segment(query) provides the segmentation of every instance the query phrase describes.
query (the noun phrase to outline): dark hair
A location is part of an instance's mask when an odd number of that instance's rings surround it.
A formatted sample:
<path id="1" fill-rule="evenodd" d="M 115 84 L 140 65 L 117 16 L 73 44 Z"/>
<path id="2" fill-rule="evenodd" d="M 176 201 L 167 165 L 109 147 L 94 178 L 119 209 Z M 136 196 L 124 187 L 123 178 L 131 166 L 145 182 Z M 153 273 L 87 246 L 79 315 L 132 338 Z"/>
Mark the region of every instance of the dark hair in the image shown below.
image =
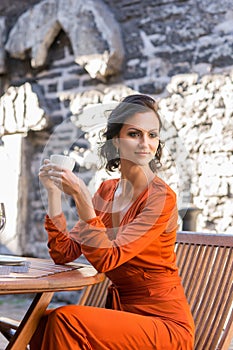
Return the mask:
<path id="1" fill-rule="evenodd" d="M 112 142 L 112 139 L 116 136 L 118 136 L 123 125 L 128 118 L 138 113 L 144 113 L 149 111 L 147 110 L 152 110 L 158 118 L 159 122 L 159 130 L 161 129 L 162 125 L 160 117 L 158 113 L 158 107 L 156 101 L 151 97 L 147 95 L 139 94 L 131 95 L 126 97 L 118 104 L 116 108 L 112 110 L 108 118 L 106 130 L 103 135 L 106 140 L 100 148 L 100 155 L 105 164 L 106 169 L 109 171 L 114 171 L 119 167 L 120 163 L 120 158 L 115 147 Z M 157 168 L 161 166 L 160 160 L 162 155 L 162 149 L 163 145 L 160 139 L 158 147 L 154 160 L 150 162 L 151 171 L 155 172 Z"/>

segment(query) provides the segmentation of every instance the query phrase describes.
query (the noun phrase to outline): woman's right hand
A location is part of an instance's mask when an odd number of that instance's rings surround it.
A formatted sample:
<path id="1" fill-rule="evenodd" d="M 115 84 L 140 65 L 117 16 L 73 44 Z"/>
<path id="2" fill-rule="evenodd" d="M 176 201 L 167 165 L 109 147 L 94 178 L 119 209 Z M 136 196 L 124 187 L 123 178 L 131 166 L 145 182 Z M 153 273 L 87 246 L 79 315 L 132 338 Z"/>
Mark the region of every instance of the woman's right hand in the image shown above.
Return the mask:
<path id="1" fill-rule="evenodd" d="M 60 190 L 50 178 L 49 173 L 50 167 L 49 169 L 48 165 L 50 162 L 50 160 L 49 159 L 45 159 L 43 164 L 40 168 L 39 173 L 39 177 L 40 181 L 44 187 L 45 187 L 47 191 L 59 191 L 60 193 Z"/>

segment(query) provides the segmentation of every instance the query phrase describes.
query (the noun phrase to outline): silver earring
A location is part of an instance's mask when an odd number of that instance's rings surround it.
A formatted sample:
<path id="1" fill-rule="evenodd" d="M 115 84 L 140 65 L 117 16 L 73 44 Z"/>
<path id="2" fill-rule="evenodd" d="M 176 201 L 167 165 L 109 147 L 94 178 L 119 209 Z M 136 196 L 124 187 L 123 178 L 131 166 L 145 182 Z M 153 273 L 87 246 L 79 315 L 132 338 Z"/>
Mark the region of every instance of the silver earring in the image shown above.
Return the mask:
<path id="1" fill-rule="evenodd" d="M 116 158 L 119 158 L 120 157 L 119 153 L 119 149 L 117 147 L 116 150 Z"/>

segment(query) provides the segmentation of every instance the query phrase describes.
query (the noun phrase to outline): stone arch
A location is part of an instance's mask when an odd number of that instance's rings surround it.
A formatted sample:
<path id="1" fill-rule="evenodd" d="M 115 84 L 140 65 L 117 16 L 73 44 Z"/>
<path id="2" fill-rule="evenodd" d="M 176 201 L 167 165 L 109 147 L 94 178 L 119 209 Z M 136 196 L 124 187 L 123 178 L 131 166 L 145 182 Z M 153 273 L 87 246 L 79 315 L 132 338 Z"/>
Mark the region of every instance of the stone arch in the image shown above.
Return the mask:
<path id="1" fill-rule="evenodd" d="M 31 63 L 32 67 L 37 68 L 44 65 L 49 47 L 60 30 L 63 29 L 69 38 L 73 49 L 75 62 L 84 67 L 92 78 L 104 78 L 109 75 L 117 74 L 121 69 L 124 56 L 124 52 L 120 28 L 113 15 L 106 5 L 101 1 L 87 0 L 84 2 L 81 0 L 71 0 L 68 2 L 65 0 L 44 0 L 39 3 L 21 15 L 10 32 L 5 48 L 13 58 L 24 59 L 28 51 L 31 50 Z"/>

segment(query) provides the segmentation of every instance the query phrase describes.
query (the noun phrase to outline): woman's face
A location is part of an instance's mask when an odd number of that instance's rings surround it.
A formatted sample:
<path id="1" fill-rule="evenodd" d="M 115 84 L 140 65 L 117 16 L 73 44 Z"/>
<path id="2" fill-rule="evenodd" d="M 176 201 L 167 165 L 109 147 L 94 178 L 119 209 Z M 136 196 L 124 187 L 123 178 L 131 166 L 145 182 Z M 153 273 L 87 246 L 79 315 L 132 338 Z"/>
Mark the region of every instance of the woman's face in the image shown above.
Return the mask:
<path id="1" fill-rule="evenodd" d="M 121 160 L 121 162 L 128 161 L 141 166 L 147 166 L 154 157 L 158 147 L 159 143 L 159 121 L 156 115 L 153 111 L 149 111 L 142 113 L 137 113 L 127 119 L 123 125 L 118 136 L 114 141 L 114 145 L 118 148 Z"/>

